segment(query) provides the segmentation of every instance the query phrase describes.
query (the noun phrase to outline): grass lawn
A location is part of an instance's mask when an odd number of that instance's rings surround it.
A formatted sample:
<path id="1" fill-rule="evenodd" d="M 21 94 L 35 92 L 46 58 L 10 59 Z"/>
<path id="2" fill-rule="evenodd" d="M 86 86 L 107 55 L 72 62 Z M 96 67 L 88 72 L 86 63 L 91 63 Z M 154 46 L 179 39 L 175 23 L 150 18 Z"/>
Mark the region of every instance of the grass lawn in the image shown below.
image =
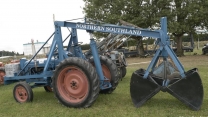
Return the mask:
<path id="1" fill-rule="evenodd" d="M 14 117 L 18 116 L 33 117 L 43 117 L 41 116 L 50 117 L 60 117 L 65 116 L 72 117 L 76 116 L 87 117 L 95 117 L 99 116 L 110 117 L 208 117 L 208 72 L 207 74 L 208 66 L 208 56 L 202 55 L 193 55 L 188 53 L 185 57 L 179 57 L 179 59 L 186 70 L 196 67 L 199 69 L 199 73 L 201 77 L 203 83 L 204 91 L 204 98 L 203 103 L 199 111 L 194 111 L 169 94 L 168 93 L 160 92 L 146 102 L 143 106 L 139 108 L 135 108 L 131 100 L 130 93 L 130 81 L 132 73 L 136 70 L 140 68 L 144 68 L 146 69 L 149 63 L 130 65 L 127 68 L 127 73 L 125 77 L 122 81 L 120 81 L 118 86 L 116 90 L 111 94 L 100 94 L 96 101 L 90 108 L 82 109 L 67 108 L 67 107 L 61 105 L 55 97 L 53 93 L 49 93 L 45 91 L 43 87 L 35 88 L 33 89 L 34 97 L 33 102 L 20 104 L 15 101 L 12 92 L 15 84 L 0 86 L 0 117 Z M 152 58 L 141 58 L 136 57 L 132 58 L 127 58 L 128 63 L 132 63 L 150 61 Z"/>

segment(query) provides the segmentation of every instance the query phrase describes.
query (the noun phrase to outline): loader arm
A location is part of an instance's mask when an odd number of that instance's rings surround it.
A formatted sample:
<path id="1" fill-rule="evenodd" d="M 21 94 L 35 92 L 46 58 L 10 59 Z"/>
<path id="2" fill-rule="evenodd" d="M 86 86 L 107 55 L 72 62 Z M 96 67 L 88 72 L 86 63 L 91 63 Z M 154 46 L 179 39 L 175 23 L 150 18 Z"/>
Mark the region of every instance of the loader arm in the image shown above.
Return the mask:
<path id="1" fill-rule="evenodd" d="M 71 22 L 61 21 L 56 21 L 53 23 L 57 26 L 64 27 L 68 27 L 78 29 L 90 31 L 94 31 L 101 32 L 109 33 L 122 34 L 129 35 L 140 36 L 144 36 L 156 38 L 161 38 L 161 35 L 159 30 L 153 30 L 155 31 L 145 29 L 141 29 L 132 27 L 122 26 L 115 25 L 103 24 L 96 24 L 80 23 Z"/>
<path id="2" fill-rule="evenodd" d="M 160 47 L 161 48 L 156 51 L 157 56 L 154 57 L 146 72 L 144 76 L 146 79 L 151 69 L 154 69 L 156 63 L 158 59 L 158 56 L 162 56 L 165 58 L 169 57 L 168 56 L 168 54 L 175 63 L 177 68 L 178 68 L 182 78 L 184 78 L 185 77 L 184 70 L 183 66 L 180 63 L 175 54 L 175 53 L 172 52 L 170 47 L 169 46 L 170 44 L 169 37 L 167 34 L 167 19 L 166 17 L 162 17 L 161 20 L 161 29 L 159 30 L 153 30 L 138 28 L 137 27 L 123 26 L 108 24 L 96 24 L 75 22 L 59 21 L 55 21 L 54 24 L 55 26 L 60 27 L 69 27 L 73 29 L 78 29 L 85 30 L 89 32 L 98 32 L 109 33 L 126 35 L 137 36 L 142 36 L 156 38 Z"/>

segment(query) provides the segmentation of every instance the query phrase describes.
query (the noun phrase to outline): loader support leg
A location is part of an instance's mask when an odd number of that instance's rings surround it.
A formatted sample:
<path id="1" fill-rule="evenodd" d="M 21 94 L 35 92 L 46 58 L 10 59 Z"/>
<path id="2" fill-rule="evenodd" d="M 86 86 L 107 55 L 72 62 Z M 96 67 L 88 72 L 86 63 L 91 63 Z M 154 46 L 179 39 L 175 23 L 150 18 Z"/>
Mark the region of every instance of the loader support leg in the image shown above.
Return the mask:
<path id="1" fill-rule="evenodd" d="M 109 80 L 106 78 L 105 77 L 102 71 L 101 63 L 99 57 L 98 51 L 97 50 L 96 43 L 92 37 L 90 40 L 90 45 L 92 53 L 94 59 L 95 67 L 96 65 L 96 70 L 100 79 L 101 84 L 100 82 L 100 88 L 102 89 L 106 89 L 112 87 L 112 85 L 111 85 Z"/>

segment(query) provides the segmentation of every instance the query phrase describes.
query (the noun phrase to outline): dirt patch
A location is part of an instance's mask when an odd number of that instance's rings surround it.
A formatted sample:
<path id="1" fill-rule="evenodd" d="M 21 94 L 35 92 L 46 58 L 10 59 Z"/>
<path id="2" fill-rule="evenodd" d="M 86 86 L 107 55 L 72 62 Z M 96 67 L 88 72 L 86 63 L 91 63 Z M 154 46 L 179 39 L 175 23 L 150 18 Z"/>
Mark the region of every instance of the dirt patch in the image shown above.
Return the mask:
<path id="1" fill-rule="evenodd" d="M 143 58 L 137 57 L 129 57 L 131 58 L 126 58 L 127 62 L 130 63 L 136 63 L 140 62 L 151 61 L 152 59 L 152 57 Z"/>
<path id="2" fill-rule="evenodd" d="M 127 67 L 129 68 L 129 67 L 133 68 L 131 67 L 135 68 L 139 68 L 137 69 L 142 68 L 146 69 L 147 68 L 149 64 L 152 59 L 152 57 L 143 58 L 137 57 L 129 57 L 131 58 L 126 58 L 128 65 Z"/>
<path id="3" fill-rule="evenodd" d="M 197 69 L 197 66 L 207 66 L 208 64 L 208 56 L 204 55 L 191 55 L 189 56 L 179 57 L 179 60 L 184 67 L 185 68 L 195 68 L 196 67 Z"/>

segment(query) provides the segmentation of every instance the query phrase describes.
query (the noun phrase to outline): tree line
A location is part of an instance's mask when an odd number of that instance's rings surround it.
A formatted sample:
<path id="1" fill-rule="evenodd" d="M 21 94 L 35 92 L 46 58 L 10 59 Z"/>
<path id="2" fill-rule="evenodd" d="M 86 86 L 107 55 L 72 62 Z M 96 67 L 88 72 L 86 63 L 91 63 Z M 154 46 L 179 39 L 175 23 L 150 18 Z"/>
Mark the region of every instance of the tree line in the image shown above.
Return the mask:
<path id="1" fill-rule="evenodd" d="M 199 38 L 199 41 L 208 41 L 208 34 L 194 34 L 193 39 L 194 37 L 194 41 L 198 41 Z M 189 36 L 183 36 L 182 38 L 183 42 L 190 42 L 190 38 L 192 37 Z"/>
<path id="2" fill-rule="evenodd" d="M 5 50 L 1 51 L 0 52 L 0 57 L 5 56 L 11 56 L 18 55 L 16 56 L 21 55 L 17 52 L 11 51 L 12 52 L 8 51 L 3 51 Z"/>
<path id="3" fill-rule="evenodd" d="M 208 34 L 196 34 L 193 36 L 194 40 L 194 41 L 198 41 L 199 38 L 199 41 L 208 41 Z M 137 43 L 138 45 L 138 40 L 131 39 L 129 40 L 127 41 L 129 42 L 125 42 L 122 46 L 122 47 L 135 46 L 136 46 Z M 155 40 L 156 39 L 150 39 L 152 38 L 145 40 L 142 41 L 143 45 L 144 43 L 150 45 L 154 44 Z M 89 50 L 90 48 L 90 44 L 82 44 L 84 45 L 80 45 L 82 50 Z M 183 36 L 182 38 L 183 42 L 190 42 L 191 37 L 189 35 L 187 36 Z"/>
<path id="4" fill-rule="evenodd" d="M 117 24 L 121 20 L 131 23 L 139 27 L 144 28 L 149 28 L 153 29 L 155 27 L 160 27 L 159 21 L 160 17 L 166 16 L 168 20 L 168 31 L 171 35 L 171 39 L 173 37 L 177 44 L 177 55 L 183 55 L 182 45 L 183 35 L 187 33 L 187 34 L 192 35 L 190 34 L 195 34 L 196 27 L 208 27 L 208 21 L 207 17 L 208 13 L 208 0 L 82 0 L 85 2 L 85 6 L 83 9 L 85 14 L 87 18 L 89 18 L 113 24 Z M 98 38 L 105 36 L 107 36 L 102 33 L 93 34 Z M 139 40 L 142 38 L 137 36 L 135 39 Z M 139 45 L 140 49 L 142 50 L 143 45 Z"/>

